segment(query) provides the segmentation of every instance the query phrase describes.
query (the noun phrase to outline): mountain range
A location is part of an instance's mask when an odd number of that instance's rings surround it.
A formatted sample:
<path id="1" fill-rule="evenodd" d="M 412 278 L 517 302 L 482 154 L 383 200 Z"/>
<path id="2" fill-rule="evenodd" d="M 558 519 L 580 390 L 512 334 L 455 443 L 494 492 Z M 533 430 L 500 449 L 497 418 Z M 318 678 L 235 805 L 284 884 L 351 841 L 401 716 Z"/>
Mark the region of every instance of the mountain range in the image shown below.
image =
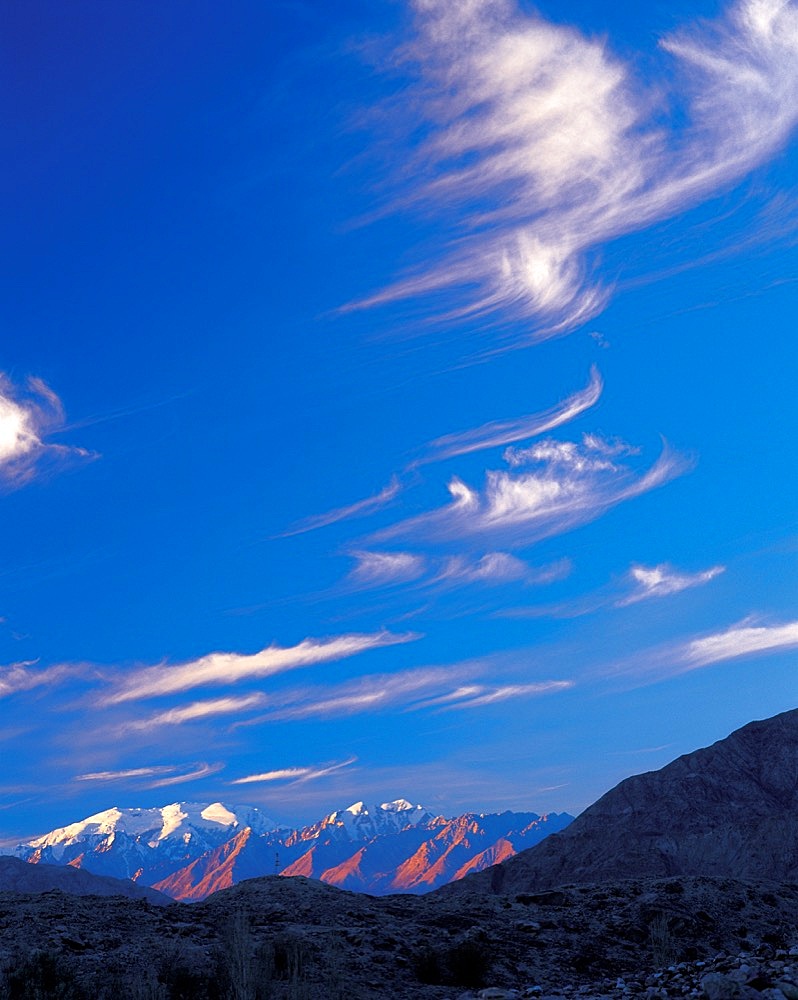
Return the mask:
<path id="1" fill-rule="evenodd" d="M 536 813 L 466 814 L 448 819 L 403 799 L 372 806 L 359 802 L 334 812 L 312 825 L 284 829 L 253 806 L 229 807 L 220 803 L 173 803 L 157 809 L 112 808 L 18 845 L 11 853 L 28 864 L 64 866 L 151 886 L 175 899 L 193 902 L 249 878 L 272 874 L 309 876 L 339 887 L 376 894 L 400 892 L 421 893 L 497 863 L 538 843 L 550 833 L 564 829 L 574 818 L 565 813 L 540 816 Z"/>

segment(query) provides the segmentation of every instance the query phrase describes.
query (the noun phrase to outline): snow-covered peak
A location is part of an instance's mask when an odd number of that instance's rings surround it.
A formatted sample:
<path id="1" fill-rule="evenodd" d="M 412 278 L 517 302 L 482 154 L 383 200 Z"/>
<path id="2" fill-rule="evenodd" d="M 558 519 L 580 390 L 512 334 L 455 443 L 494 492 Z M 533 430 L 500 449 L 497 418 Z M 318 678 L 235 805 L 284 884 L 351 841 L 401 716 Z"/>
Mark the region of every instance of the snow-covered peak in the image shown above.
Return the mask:
<path id="1" fill-rule="evenodd" d="M 420 806 L 415 806 L 406 799 L 401 798 L 390 802 L 382 803 L 379 808 L 387 812 L 405 812 L 416 809 L 424 809 Z"/>
<path id="2" fill-rule="evenodd" d="M 202 818 L 210 822 L 214 822 L 229 826 L 238 825 L 238 820 L 236 814 L 232 812 L 220 802 L 216 802 L 209 805 L 201 811 Z"/>
<path id="3" fill-rule="evenodd" d="M 408 827 L 433 820 L 435 816 L 424 807 L 400 798 L 393 801 L 369 806 L 361 800 L 344 809 L 330 814 L 323 825 L 337 827 L 351 839 L 366 840 L 380 834 L 397 832 Z"/>
<path id="4" fill-rule="evenodd" d="M 30 845 L 37 848 L 71 844 L 88 837 L 102 837 L 121 831 L 135 836 L 162 829 L 163 821 L 160 809 L 123 809 L 113 807 L 107 810 L 91 815 L 85 819 L 54 830 L 31 841 Z"/>
<path id="5" fill-rule="evenodd" d="M 250 827 L 258 834 L 275 828 L 276 824 L 261 813 L 256 807 L 246 806 L 231 809 L 219 802 L 210 804 L 179 802 L 159 808 L 123 808 L 115 807 L 93 815 L 83 820 L 55 830 L 29 842 L 28 846 L 35 848 L 61 848 L 84 840 L 96 840 L 122 832 L 135 839 L 140 839 L 154 846 L 162 841 L 188 840 L 197 834 L 209 836 L 214 840 L 223 835 L 227 836 L 235 830 Z"/>

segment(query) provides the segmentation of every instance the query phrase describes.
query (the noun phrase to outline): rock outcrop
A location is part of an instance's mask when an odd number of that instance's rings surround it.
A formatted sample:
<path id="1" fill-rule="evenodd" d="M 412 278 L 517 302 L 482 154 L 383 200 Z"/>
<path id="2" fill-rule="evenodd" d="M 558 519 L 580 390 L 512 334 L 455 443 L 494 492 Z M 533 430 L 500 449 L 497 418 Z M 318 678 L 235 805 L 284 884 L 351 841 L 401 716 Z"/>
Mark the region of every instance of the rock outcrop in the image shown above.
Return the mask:
<path id="1" fill-rule="evenodd" d="M 575 883 L 589 883 L 629 877 L 707 876 L 798 882 L 798 709 L 762 721 L 752 722 L 713 745 L 678 758 L 660 770 L 627 778 L 583 812 L 567 829 L 503 863 L 448 886 L 446 891 L 526 892 Z"/>

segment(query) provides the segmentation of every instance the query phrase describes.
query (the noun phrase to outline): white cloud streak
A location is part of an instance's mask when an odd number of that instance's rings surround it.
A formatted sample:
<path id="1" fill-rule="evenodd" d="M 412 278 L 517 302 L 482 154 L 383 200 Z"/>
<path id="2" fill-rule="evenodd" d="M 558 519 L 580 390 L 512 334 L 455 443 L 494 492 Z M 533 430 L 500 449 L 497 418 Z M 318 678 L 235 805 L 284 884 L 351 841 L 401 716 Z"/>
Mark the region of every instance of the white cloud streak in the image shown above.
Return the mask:
<path id="1" fill-rule="evenodd" d="M 540 566 L 533 566 L 509 553 L 500 551 L 490 551 L 480 556 L 462 555 L 435 557 L 403 552 L 352 552 L 358 563 L 345 579 L 346 585 L 361 589 L 411 584 L 415 590 L 441 591 L 470 586 L 494 587 L 515 583 L 523 586 L 544 585 L 566 578 L 572 570 L 572 562 L 566 558 Z"/>
<path id="2" fill-rule="evenodd" d="M 204 762 L 199 762 L 189 765 L 163 765 L 86 773 L 75 776 L 74 780 L 80 782 L 98 782 L 105 783 L 134 781 L 155 777 L 159 779 L 145 786 L 149 788 L 165 787 L 205 777 L 218 772 L 225 766 L 221 763 L 211 764 Z M 187 766 L 192 769 L 188 771 L 184 770 Z"/>
<path id="3" fill-rule="evenodd" d="M 547 410 L 515 418 L 490 422 L 475 428 L 442 436 L 430 442 L 421 449 L 421 455 L 408 464 L 402 475 L 408 475 L 421 466 L 481 450 L 505 445 L 550 431 L 572 420 L 597 403 L 603 390 L 603 381 L 597 367 L 591 366 L 589 385 Z M 390 504 L 403 489 L 400 476 L 394 475 L 388 485 L 376 495 L 343 507 L 305 519 L 278 537 L 288 537 L 320 528 L 345 520 L 368 516 Z"/>
<path id="4" fill-rule="evenodd" d="M 146 719 L 132 721 L 123 725 L 124 729 L 131 731 L 144 731 L 170 725 L 180 725 L 221 715 L 240 713 L 263 705 L 267 697 L 262 693 L 255 693 L 250 695 L 237 698 L 229 697 L 193 702 L 187 705 L 173 708 L 153 715 Z"/>
<path id="5" fill-rule="evenodd" d="M 288 537 L 312 531 L 345 520 L 368 516 L 390 504 L 401 491 L 402 485 L 398 477 L 394 475 L 389 482 L 379 493 L 349 505 L 333 509 L 325 513 L 308 517 L 283 533 L 278 537 Z"/>
<path id="6" fill-rule="evenodd" d="M 681 649 L 681 658 L 688 667 L 703 666 L 741 657 L 767 653 L 773 653 L 798 648 L 798 620 L 779 625 L 752 625 L 743 623 L 731 627 L 725 631 L 708 635 L 691 641 Z"/>
<path id="7" fill-rule="evenodd" d="M 628 574 L 634 586 L 633 592 L 617 602 L 616 606 L 626 606 L 643 600 L 668 596 L 707 583 L 725 571 L 725 566 L 714 566 L 709 569 L 695 573 L 683 573 L 666 563 L 651 567 L 633 565 Z"/>
<path id="8" fill-rule="evenodd" d="M 353 756 L 343 761 L 305 767 L 295 767 L 279 769 L 252 775 L 233 780 L 230 784 L 237 785 L 255 783 L 265 783 L 277 781 L 287 781 L 293 784 L 303 783 L 331 775 L 356 763 L 357 758 Z"/>
<path id="9" fill-rule="evenodd" d="M 402 54 L 421 73 L 415 101 L 403 92 L 401 106 L 424 139 L 407 168 L 406 194 L 397 207 L 423 206 L 457 236 L 435 264 L 350 307 L 361 308 L 432 292 L 451 293 L 442 311 L 447 317 L 495 314 L 533 320 L 533 332 L 521 335 L 526 342 L 574 329 L 602 310 L 610 291 L 592 276 L 598 247 L 675 215 L 739 181 L 784 146 L 798 119 L 798 10 L 786 0 L 738 0 L 719 21 L 699 23 L 663 41 L 661 47 L 674 63 L 647 93 L 628 66 L 611 53 L 603 40 L 587 39 L 575 29 L 552 25 L 510 0 L 414 0 L 416 36 Z M 666 74 L 676 93 L 664 93 Z"/>
<path id="10" fill-rule="evenodd" d="M 62 427 L 64 422 L 64 413 L 60 398 L 39 378 L 29 378 L 24 387 L 15 386 L 7 376 L 0 372 L 0 483 L 6 488 L 16 488 L 31 480 L 46 464 L 77 457 L 93 457 L 86 450 L 45 442 L 45 435 Z"/>
<path id="11" fill-rule="evenodd" d="M 221 763 L 210 764 L 202 762 L 197 764 L 194 770 L 171 777 L 160 779 L 150 784 L 149 788 L 156 788 L 167 787 L 191 781 L 195 781 L 217 773 L 224 769 L 225 764 Z"/>
<path id="12" fill-rule="evenodd" d="M 566 578 L 570 574 L 572 567 L 571 561 L 565 558 L 543 566 L 532 566 L 507 552 L 488 552 L 476 560 L 463 556 L 454 556 L 446 558 L 443 562 L 441 570 L 431 583 L 445 586 L 459 586 L 475 584 L 486 586 L 496 586 L 515 582 L 527 585 L 542 585 Z"/>
<path id="13" fill-rule="evenodd" d="M 237 723 L 235 728 L 276 721 L 301 721 L 306 719 L 343 717 L 373 711 L 392 709 L 413 712 L 441 706 L 456 708 L 477 707 L 512 698 L 538 696 L 564 690 L 574 685 L 572 680 L 545 680 L 534 683 L 497 685 L 482 683 L 479 677 L 491 668 L 487 662 L 468 661 L 457 665 L 411 669 L 394 674 L 371 675 L 332 686 L 307 688 L 284 692 L 270 699 L 270 709 L 265 715 Z"/>
<path id="14" fill-rule="evenodd" d="M 559 680 L 528 684 L 519 684 L 498 686 L 493 688 L 485 688 L 459 702 L 446 706 L 446 711 L 483 707 L 500 702 L 522 698 L 536 697 L 547 694 L 559 692 L 570 689 L 574 686 L 574 682 L 570 680 Z"/>
<path id="15" fill-rule="evenodd" d="M 651 567 L 633 564 L 621 585 L 617 580 L 591 593 L 552 605 L 539 605 L 531 607 L 506 608 L 499 612 L 499 617 L 530 618 L 537 617 L 574 618 L 594 613 L 607 608 L 622 608 L 645 600 L 666 597 L 694 587 L 704 585 L 726 570 L 724 566 L 717 566 L 695 573 L 686 573 L 676 569 L 667 562 Z"/>
<path id="16" fill-rule="evenodd" d="M 431 698 L 412 706 L 411 710 L 437 708 L 441 711 L 453 711 L 487 706 L 504 701 L 529 698 L 560 692 L 574 687 L 575 682 L 571 680 L 549 680 L 541 682 L 526 684 L 512 684 L 493 686 L 480 684 L 464 685 L 442 695 Z"/>
<path id="17" fill-rule="evenodd" d="M 179 769 L 175 766 L 162 765 L 109 771 L 94 772 L 76 775 L 74 780 L 84 782 L 112 782 L 154 777 L 173 774 Z"/>
<path id="18" fill-rule="evenodd" d="M 640 449 L 618 440 L 608 441 L 596 434 L 583 434 L 581 445 L 573 442 L 548 439 L 524 449 L 507 448 L 504 453 L 504 459 L 513 469 L 531 464 L 544 462 L 556 466 L 569 467 L 576 472 L 618 471 L 618 465 L 610 459 L 640 454 Z"/>
<path id="19" fill-rule="evenodd" d="M 512 419 L 491 422 L 463 432 L 446 435 L 434 440 L 427 445 L 427 454 L 414 464 L 426 464 L 493 447 L 499 447 L 548 432 L 574 419 L 597 403 L 603 390 L 603 381 L 597 369 L 594 365 L 591 369 L 589 384 L 582 390 L 572 395 L 549 410 Z"/>
<path id="20" fill-rule="evenodd" d="M 30 669 L 36 667 L 37 660 L 23 661 L 0 667 L 0 698 L 42 687 L 51 687 L 57 685 L 67 677 L 73 675 L 77 672 L 77 668 L 64 665 L 58 665 L 40 669 Z"/>
<path id="21" fill-rule="evenodd" d="M 479 583 L 494 585 L 525 580 L 529 574 L 530 568 L 525 562 L 507 553 L 501 552 L 490 552 L 473 562 L 458 555 L 445 560 L 443 567 L 437 578 L 437 582 L 460 585 L 464 584 Z"/>
<path id="22" fill-rule="evenodd" d="M 290 670 L 331 662 L 376 649 L 416 640 L 419 635 L 412 633 L 396 634 L 383 631 L 370 634 L 348 634 L 328 639 L 306 639 L 295 646 L 286 648 L 271 646 L 253 654 L 216 652 L 185 663 L 173 665 L 164 664 L 141 669 L 120 681 L 115 691 L 105 697 L 101 703 L 106 705 L 178 693 L 201 686 L 231 684 L 250 679 L 267 677 Z"/>
<path id="23" fill-rule="evenodd" d="M 426 560 L 423 556 L 406 552 L 384 552 L 359 551 L 352 553 L 357 562 L 347 578 L 348 582 L 359 587 L 383 586 L 415 580 L 426 572 Z"/>
<path id="24" fill-rule="evenodd" d="M 594 675 L 610 679 L 626 679 L 636 686 L 660 682 L 692 671 L 735 659 L 779 653 L 798 648 L 798 620 L 780 624 L 754 624 L 750 618 L 721 631 L 708 634 L 679 643 L 671 643 L 638 654 L 608 668 L 599 668 Z"/>

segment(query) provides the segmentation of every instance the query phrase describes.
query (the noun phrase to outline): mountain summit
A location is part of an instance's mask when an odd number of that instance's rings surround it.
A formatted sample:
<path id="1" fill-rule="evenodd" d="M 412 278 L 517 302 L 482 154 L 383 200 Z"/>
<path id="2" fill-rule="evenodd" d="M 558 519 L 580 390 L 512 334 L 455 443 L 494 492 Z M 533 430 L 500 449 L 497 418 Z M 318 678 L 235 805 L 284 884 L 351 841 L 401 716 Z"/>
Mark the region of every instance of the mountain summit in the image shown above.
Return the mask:
<path id="1" fill-rule="evenodd" d="M 178 802 L 158 808 L 124 808 L 114 807 L 45 834 L 15 848 L 12 854 L 29 863 L 55 864 L 87 869 L 95 874 L 133 880 L 146 885 L 189 863 L 198 856 L 217 847 L 243 829 L 250 829 L 261 835 L 277 826 L 256 808 L 250 806 L 231 808 L 219 802 L 209 804 Z"/>
<path id="2" fill-rule="evenodd" d="M 30 841 L 29 846 L 35 849 L 50 848 L 54 858 L 59 857 L 72 844 L 90 842 L 96 838 L 104 840 L 121 832 L 132 838 L 139 838 L 153 848 L 165 841 L 180 841 L 186 844 L 193 839 L 212 842 L 219 834 L 249 827 L 260 833 L 275 828 L 276 824 L 265 816 L 255 807 L 239 807 L 233 810 L 219 802 L 208 804 L 177 802 L 158 808 L 120 808 L 114 807 Z"/>

